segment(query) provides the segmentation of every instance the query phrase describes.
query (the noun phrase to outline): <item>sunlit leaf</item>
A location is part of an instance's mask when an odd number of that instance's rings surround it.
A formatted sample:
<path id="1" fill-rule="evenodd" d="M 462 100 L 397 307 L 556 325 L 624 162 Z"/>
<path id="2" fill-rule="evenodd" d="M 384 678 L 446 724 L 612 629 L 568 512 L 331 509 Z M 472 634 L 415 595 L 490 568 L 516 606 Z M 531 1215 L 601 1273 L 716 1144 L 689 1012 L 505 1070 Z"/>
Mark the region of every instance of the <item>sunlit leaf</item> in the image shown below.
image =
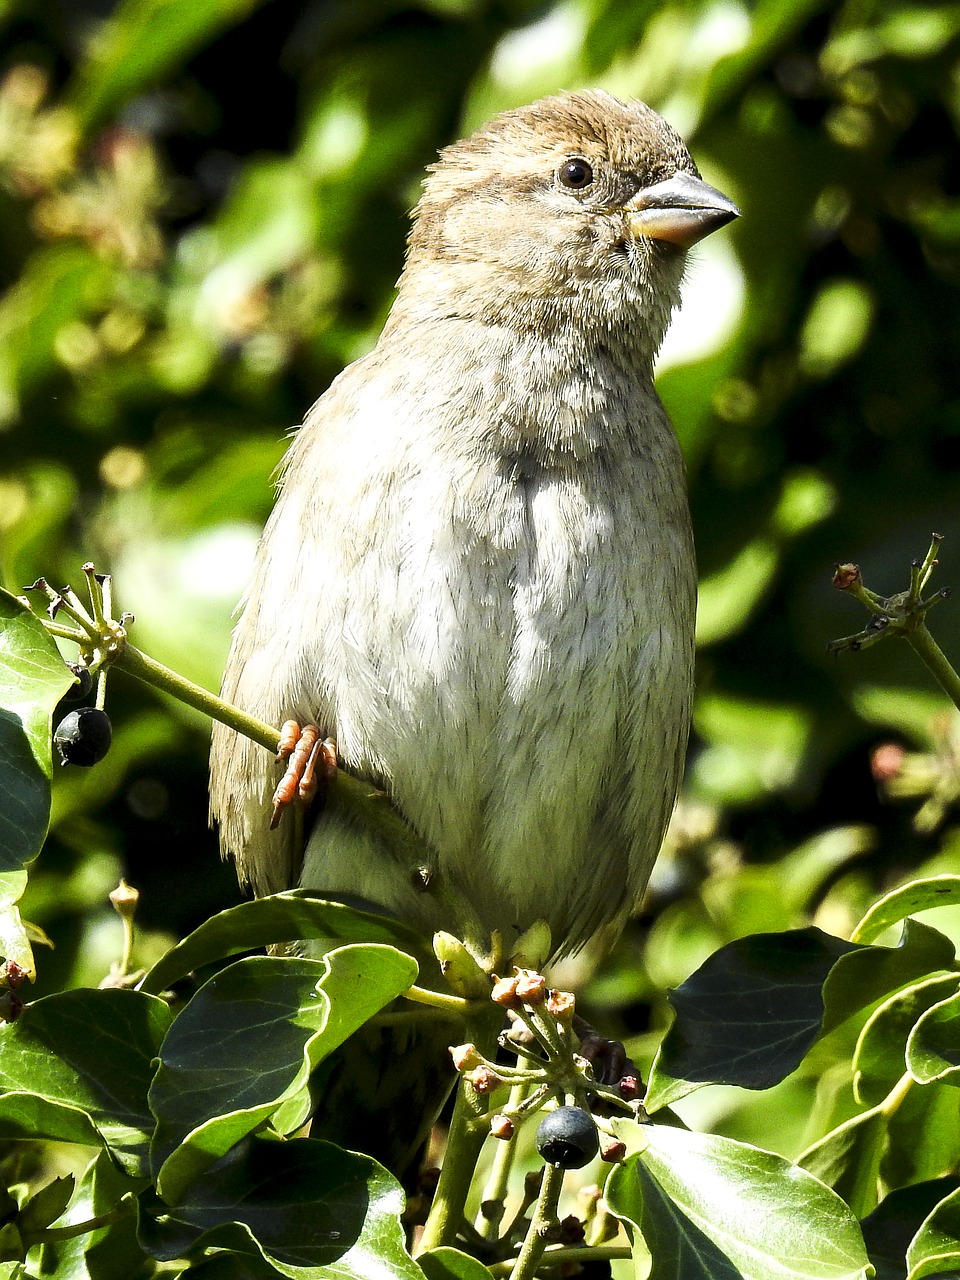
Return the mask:
<path id="1" fill-rule="evenodd" d="M 648 1125 L 644 1150 L 613 1170 L 606 1184 L 606 1198 L 611 1211 L 641 1230 L 644 1212 L 654 1215 L 665 1240 L 681 1241 L 694 1265 L 691 1276 L 710 1275 L 709 1266 L 732 1266 L 715 1274 L 757 1280 L 864 1280 L 869 1266 L 858 1223 L 843 1201 L 815 1178 L 783 1158 L 727 1138 L 657 1125 Z M 660 1194 L 644 1208 L 644 1190 L 650 1178 L 656 1183 Z M 697 1234 L 684 1236 L 684 1219 L 692 1223 Z M 669 1259 L 662 1275 L 679 1277 L 681 1273 L 669 1269 Z M 710 1242 L 713 1252 L 707 1253 L 701 1237 Z M 637 1175 L 637 1163 L 643 1164 L 644 1176 Z"/>

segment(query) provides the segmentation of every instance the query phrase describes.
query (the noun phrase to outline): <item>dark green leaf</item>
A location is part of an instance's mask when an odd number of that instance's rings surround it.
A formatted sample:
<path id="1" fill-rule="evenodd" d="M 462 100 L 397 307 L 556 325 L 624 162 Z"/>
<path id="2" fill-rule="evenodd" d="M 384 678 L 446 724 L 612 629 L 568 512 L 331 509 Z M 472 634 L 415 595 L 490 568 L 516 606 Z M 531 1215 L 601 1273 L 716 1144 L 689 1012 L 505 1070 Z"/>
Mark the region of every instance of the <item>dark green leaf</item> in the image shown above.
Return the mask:
<path id="1" fill-rule="evenodd" d="M 0 590 L 0 872 L 17 872 L 36 856 L 45 837 L 50 813 L 50 783 L 52 775 L 51 724 L 53 708 L 74 681 L 55 644 L 37 616 L 6 591 Z"/>
<path id="2" fill-rule="evenodd" d="M 862 1230 L 870 1259 L 876 1269 L 876 1280 L 906 1280 L 907 1272 L 906 1255 L 908 1247 L 922 1223 L 942 1200 L 960 1188 L 960 1178 L 948 1177 L 897 1189 L 889 1194 L 869 1216 L 862 1221 Z"/>
<path id="3" fill-rule="evenodd" d="M 50 1102 L 86 1113 L 116 1156 L 134 1171 L 153 1130 L 153 1118 L 147 1105 L 147 1093 L 153 1074 L 153 1064 L 172 1016 L 167 1005 L 158 999 L 129 989 L 74 990 L 49 996 L 27 1006 L 17 1021 L 0 1026 L 0 1094 L 28 1093 Z M 53 1110 L 39 1106 L 40 1117 L 51 1124 L 61 1122 L 82 1141 L 79 1118 L 55 1120 Z M 7 1109 L 3 1123 L 12 1124 Z"/>
<path id="4" fill-rule="evenodd" d="M 656 1125 L 643 1126 L 644 1150 L 613 1170 L 605 1188 L 610 1210 L 636 1225 L 637 1197 L 644 1193 L 634 1165 L 641 1160 L 647 1175 L 658 1184 L 662 1198 L 672 1203 L 747 1280 L 861 1280 L 867 1275 L 868 1261 L 857 1221 L 842 1200 L 812 1176 L 781 1157 L 723 1137 Z M 617 1132 L 631 1122 L 617 1122 Z"/>
<path id="5" fill-rule="evenodd" d="M 727 1083 L 755 1089 L 769 1088 L 795 1069 L 819 1034 L 824 1011 L 822 985 L 838 958 L 854 949 L 852 945 L 812 927 L 779 934 L 759 934 L 734 941 L 715 953 L 684 983 L 668 995 L 677 1015 L 661 1046 L 653 1066 L 646 1106 L 652 1111 L 669 1104 L 705 1083 Z"/>
<path id="6" fill-rule="evenodd" d="M 150 1091 L 150 1104 L 158 1122 L 151 1156 L 160 1194 L 172 1204 L 215 1161 L 247 1134 L 284 1109 L 284 1132 L 295 1131 L 309 1116 L 308 1083 L 311 1071 L 355 1030 L 416 980 L 417 964 L 403 953 L 382 944 L 353 944 L 333 950 L 322 960 L 287 957 L 253 957 L 234 963 L 204 985 L 178 1017 L 163 1043 L 159 1068 Z"/>
<path id="7" fill-rule="evenodd" d="M 231 955 L 274 944 L 299 940 L 320 940 L 336 944 L 347 942 L 391 944 L 416 955 L 424 950 L 425 940 L 414 931 L 388 917 L 362 912 L 339 903 L 327 901 L 314 890 L 297 889 L 244 903 L 215 915 L 166 953 L 141 982 L 140 989 L 158 994 L 194 969 Z"/>
<path id="8" fill-rule="evenodd" d="M 196 1182 L 178 1205 L 169 1208 L 156 1201 L 152 1217 L 143 1216 L 140 1236 L 149 1252 L 162 1261 L 177 1259 L 189 1250 L 223 1248 L 271 1262 L 282 1275 L 305 1280 L 336 1275 L 379 1280 L 387 1273 L 396 1280 L 422 1280 L 422 1273 L 405 1252 L 399 1218 L 404 1203 L 401 1188 L 390 1175 L 371 1159 L 310 1138 L 278 1143 L 253 1137 L 243 1141 Z"/>

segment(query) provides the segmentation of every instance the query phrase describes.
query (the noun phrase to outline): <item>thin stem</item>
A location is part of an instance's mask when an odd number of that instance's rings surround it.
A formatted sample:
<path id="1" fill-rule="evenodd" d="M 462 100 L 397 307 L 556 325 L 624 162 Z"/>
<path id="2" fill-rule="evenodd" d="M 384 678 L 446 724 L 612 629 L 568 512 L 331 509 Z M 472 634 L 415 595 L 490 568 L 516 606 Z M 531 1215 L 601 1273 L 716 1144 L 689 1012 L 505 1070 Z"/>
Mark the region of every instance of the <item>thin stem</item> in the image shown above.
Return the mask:
<path id="1" fill-rule="evenodd" d="M 516 1157 L 517 1143 L 514 1139 L 501 1141 L 497 1146 L 487 1182 L 481 1195 L 481 1210 L 477 1219 L 477 1228 L 486 1239 L 495 1239 L 499 1225 L 503 1217 L 511 1170 Z M 505 1112 L 515 1115 L 521 1106 L 530 1087 L 528 1082 L 520 1081 L 512 1086 Z"/>
<path id="2" fill-rule="evenodd" d="M 402 993 L 402 997 L 413 1002 L 456 1015 L 461 1018 L 465 1017 L 470 1007 L 470 1002 L 459 996 L 435 991 L 414 985 Z"/>
<path id="3" fill-rule="evenodd" d="M 629 1246 L 621 1245 L 587 1246 L 577 1246 L 551 1248 L 544 1253 L 551 1267 L 560 1266 L 566 1263 L 580 1263 L 607 1260 L 624 1260 L 632 1258 L 633 1252 Z M 499 1263 L 488 1264 L 488 1268 L 494 1276 L 508 1276 L 515 1264 L 515 1260 L 507 1260 Z"/>
<path id="4" fill-rule="evenodd" d="M 127 643 L 115 660 L 115 665 L 131 676 L 170 694 L 179 700 L 243 734 L 272 752 L 277 752 L 280 737 L 279 730 L 246 713 L 199 686 Z"/>
<path id="5" fill-rule="evenodd" d="M 31 1235 L 31 1243 L 50 1243 L 72 1239 L 112 1224 L 128 1214 L 133 1203 L 133 1196 L 127 1192 L 113 1210 L 80 1222 L 60 1227 L 48 1227 Z"/>
<path id="6" fill-rule="evenodd" d="M 539 1265 L 548 1244 L 547 1233 L 558 1221 L 558 1205 L 565 1171 L 557 1165 L 547 1165 L 536 1207 L 521 1250 L 511 1274 L 511 1280 L 531 1280 Z"/>
<path id="7" fill-rule="evenodd" d="M 956 706 L 960 709 L 960 677 L 942 651 L 924 623 L 906 632 L 905 637 L 915 652 Z"/>

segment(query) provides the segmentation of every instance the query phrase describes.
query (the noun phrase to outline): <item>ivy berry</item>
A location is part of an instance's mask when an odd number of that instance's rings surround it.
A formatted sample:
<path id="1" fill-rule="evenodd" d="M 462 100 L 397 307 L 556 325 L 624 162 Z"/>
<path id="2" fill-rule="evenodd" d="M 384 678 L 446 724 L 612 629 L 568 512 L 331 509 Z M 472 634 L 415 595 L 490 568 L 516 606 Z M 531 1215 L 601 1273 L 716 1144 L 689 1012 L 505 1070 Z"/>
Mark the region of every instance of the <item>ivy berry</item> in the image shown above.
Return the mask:
<path id="1" fill-rule="evenodd" d="M 561 1106 L 545 1115 L 538 1128 L 536 1142 L 538 1152 L 546 1162 L 567 1169 L 578 1169 L 583 1167 L 597 1154 L 599 1146 L 598 1132 L 593 1118 L 583 1109 L 572 1106 Z"/>
<path id="2" fill-rule="evenodd" d="M 93 707 L 84 707 L 68 713 L 60 722 L 54 735 L 54 741 L 63 765 L 72 764 L 90 768 L 104 758 L 111 744 L 112 730 L 110 719 L 103 710 Z"/>

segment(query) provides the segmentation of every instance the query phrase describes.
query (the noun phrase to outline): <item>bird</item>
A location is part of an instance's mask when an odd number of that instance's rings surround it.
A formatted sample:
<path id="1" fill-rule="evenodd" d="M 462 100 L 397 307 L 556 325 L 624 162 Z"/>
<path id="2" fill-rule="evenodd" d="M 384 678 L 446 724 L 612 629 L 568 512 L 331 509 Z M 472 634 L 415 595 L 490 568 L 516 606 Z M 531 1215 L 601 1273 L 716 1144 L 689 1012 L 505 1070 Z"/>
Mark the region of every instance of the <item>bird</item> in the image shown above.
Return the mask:
<path id="1" fill-rule="evenodd" d="M 333 380 L 294 435 L 234 632 L 222 697 L 266 721 L 312 724 L 335 743 L 338 765 L 386 794 L 428 852 L 405 860 L 353 816 L 321 801 L 303 822 L 269 823 L 278 766 L 263 748 L 221 724 L 213 729 L 210 809 L 225 853 L 258 896 L 300 885 L 389 916 L 428 936 L 444 929 L 479 950 L 497 937 L 506 952 L 538 921 L 548 925 L 553 958 L 573 954 L 597 936 L 612 940 L 641 899 L 680 786 L 693 697 L 696 565 L 681 448 L 654 384 L 654 360 L 679 300 L 689 247 L 739 215 L 734 203 L 702 179 L 680 135 L 651 106 L 595 90 L 561 93 L 503 113 L 438 154 L 416 205 L 396 297 L 376 345 Z"/>

